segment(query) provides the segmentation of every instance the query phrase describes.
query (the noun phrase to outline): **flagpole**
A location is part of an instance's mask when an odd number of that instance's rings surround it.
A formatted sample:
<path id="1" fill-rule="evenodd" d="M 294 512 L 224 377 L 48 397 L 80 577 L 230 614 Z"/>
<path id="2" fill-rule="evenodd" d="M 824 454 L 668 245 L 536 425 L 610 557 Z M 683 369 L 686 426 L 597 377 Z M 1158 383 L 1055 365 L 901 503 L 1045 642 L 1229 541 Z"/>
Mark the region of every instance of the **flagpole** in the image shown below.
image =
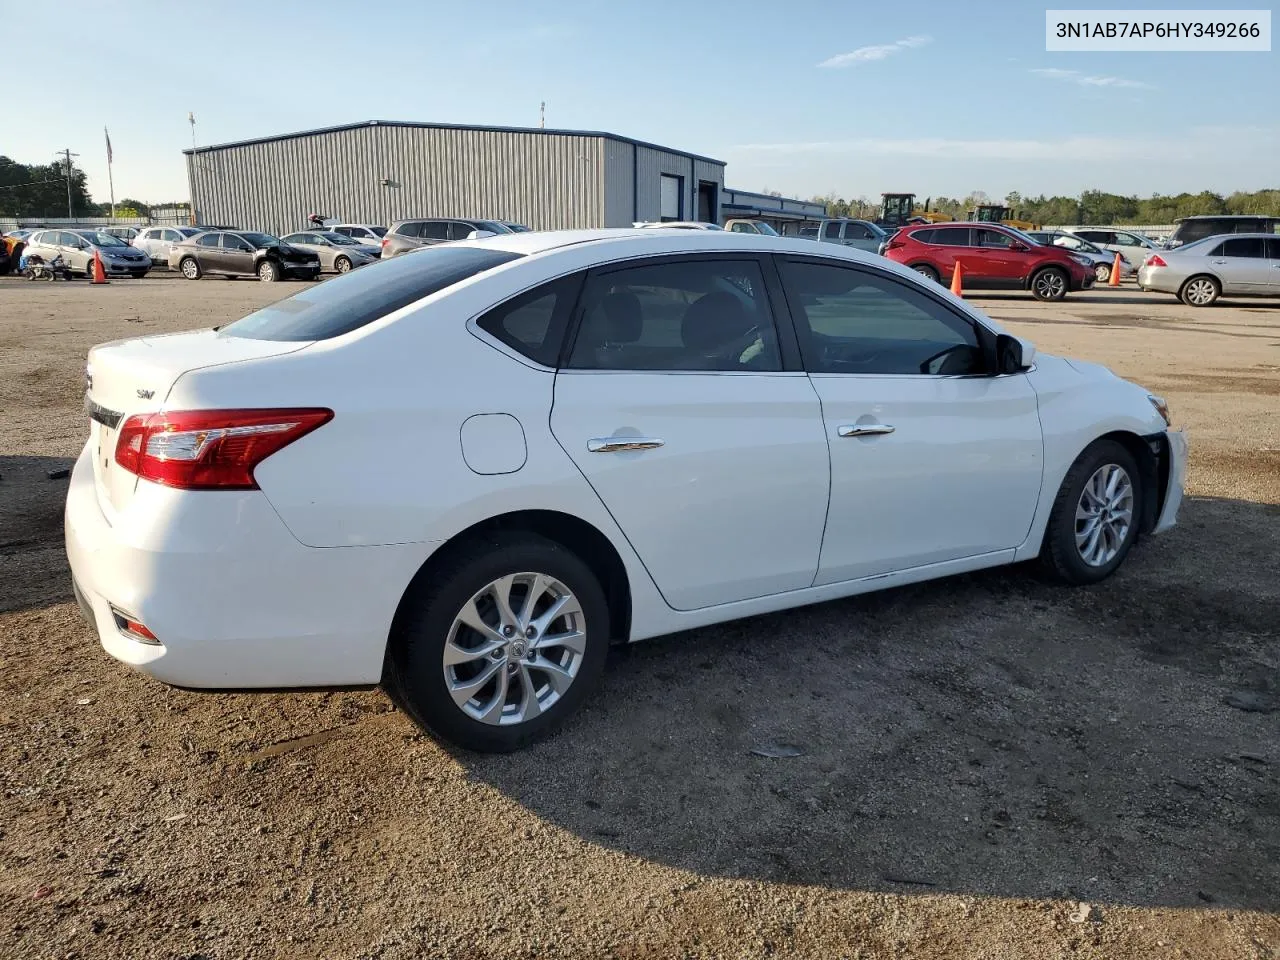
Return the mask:
<path id="1" fill-rule="evenodd" d="M 112 167 L 113 156 L 107 128 L 104 125 L 104 135 L 106 139 L 109 184 L 110 204 L 110 216 L 113 221 L 116 215 L 115 206 Z"/>

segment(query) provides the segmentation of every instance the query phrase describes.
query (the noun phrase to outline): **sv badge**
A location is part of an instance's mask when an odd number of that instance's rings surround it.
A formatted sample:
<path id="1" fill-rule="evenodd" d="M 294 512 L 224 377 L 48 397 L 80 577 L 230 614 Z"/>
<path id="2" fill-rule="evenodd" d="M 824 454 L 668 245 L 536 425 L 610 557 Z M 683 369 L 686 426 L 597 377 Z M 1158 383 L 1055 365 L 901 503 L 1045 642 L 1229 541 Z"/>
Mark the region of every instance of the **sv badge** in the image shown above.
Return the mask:
<path id="1" fill-rule="evenodd" d="M 152 399 L 154 395 L 154 390 L 141 389 L 137 389 L 136 394 L 138 398 L 146 400 Z"/>

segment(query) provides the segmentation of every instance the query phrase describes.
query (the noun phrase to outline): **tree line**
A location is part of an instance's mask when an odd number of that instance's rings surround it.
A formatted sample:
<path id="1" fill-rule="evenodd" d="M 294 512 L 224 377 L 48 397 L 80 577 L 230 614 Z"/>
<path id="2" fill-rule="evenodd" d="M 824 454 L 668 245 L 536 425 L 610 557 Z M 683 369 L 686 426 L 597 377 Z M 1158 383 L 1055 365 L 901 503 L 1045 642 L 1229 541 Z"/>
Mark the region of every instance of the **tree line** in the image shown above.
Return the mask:
<path id="1" fill-rule="evenodd" d="M 1209 191 L 1171 195 L 1155 194 L 1148 198 L 1119 195 L 1098 190 L 1085 191 L 1079 196 L 1050 196 L 1024 197 L 1018 191 L 1009 192 L 1002 204 L 1012 209 L 1015 218 L 1042 224 L 1084 225 L 1093 224 L 1170 224 L 1180 217 L 1221 214 L 1251 214 L 1280 216 L 1280 189 L 1265 189 L 1252 192 L 1237 191 L 1225 196 Z M 974 191 L 962 199 L 946 197 L 916 197 L 916 212 L 927 209 L 960 220 L 966 219 L 968 212 L 979 205 L 997 202 L 981 191 Z M 861 195 L 849 200 L 832 195 L 812 197 L 813 201 L 824 204 L 830 217 L 874 218 L 879 212 L 879 203 Z"/>
<path id="2" fill-rule="evenodd" d="M 0 216 L 26 218 L 64 218 L 68 216 L 67 172 L 65 163 L 56 161 L 45 164 L 23 164 L 0 154 Z M 95 203 L 89 193 L 84 172 L 73 164 L 71 178 L 71 217 L 105 217 L 111 215 L 111 203 Z M 116 202 L 115 215 L 122 218 L 149 217 L 152 207 L 188 206 L 186 201 L 164 204 L 152 204 L 126 197 Z"/>

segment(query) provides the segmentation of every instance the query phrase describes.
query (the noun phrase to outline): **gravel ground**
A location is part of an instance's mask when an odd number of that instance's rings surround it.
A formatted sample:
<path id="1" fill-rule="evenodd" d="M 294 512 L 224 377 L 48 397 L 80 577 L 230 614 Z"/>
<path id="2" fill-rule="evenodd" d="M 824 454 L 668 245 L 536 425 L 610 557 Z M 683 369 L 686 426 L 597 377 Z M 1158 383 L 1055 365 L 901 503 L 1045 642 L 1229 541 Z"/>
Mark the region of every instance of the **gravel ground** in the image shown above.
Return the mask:
<path id="1" fill-rule="evenodd" d="M 48 477 L 71 463 L 87 431 L 80 405 L 84 354 L 94 342 L 224 322 L 297 289 L 297 285 L 151 279 L 102 287 L 0 281 L 0 958 L 517 958 L 570 957 L 1277 958 L 1280 943 L 1280 303 L 1251 301 L 1199 311 L 1127 287 L 1075 296 L 1053 308 L 1013 295 L 977 301 L 1043 349 L 1098 360 L 1166 395 L 1193 437 L 1188 500 L 1174 532 L 1142 543 L 1116 578 L 1092 590 L 1055 589 L 1022 567 L 977 574 L 710 628 L 617 651 L 601 692 L 559 736 L 513 757 L 455 755 L 416 730 L 381 692 L 213 695 L 172 690 L 130 671 L 103 654 L 71 603 L 60 530 L 65 481 Z"/>

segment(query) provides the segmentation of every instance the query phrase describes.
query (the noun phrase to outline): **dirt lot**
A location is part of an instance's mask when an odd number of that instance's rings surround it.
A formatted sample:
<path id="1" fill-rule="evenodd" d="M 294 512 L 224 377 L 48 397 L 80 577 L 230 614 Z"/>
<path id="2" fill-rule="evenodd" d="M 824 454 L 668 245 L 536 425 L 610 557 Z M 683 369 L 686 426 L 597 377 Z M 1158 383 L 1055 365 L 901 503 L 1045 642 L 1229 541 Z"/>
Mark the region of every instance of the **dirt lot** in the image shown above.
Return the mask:
<path id="1" fill-rule="evenodd" d="M 293 285 L 156 279 L 101 287 L 0 281 L 0 879 L 0 958 L 245 958 L 578 957 L 1277 958 L 1280 948 L 1280 302 L 1251 302 L 1198 311 L 1128 288 L 1079 295 L 1052 309 L 1015 295 L 978 301 L 1043 349 L 1098 360 L 1166 395 L 1193 438 L 1188 501 L 1174 533 L 1142 543 L 1116 578 L 1092 590 L 1053 589 L 1016 567 L 701 630 L 619 651 L 600 694 L 561 736 L 514 757 L 455 756 L 418 732 L 379 692 L 211 695 L 170 690 L 108 659 L 82 624 L 70 596 L 59 525 L 65 482 L 47 474 L 69 465 L 87 431 L 80 405 L 84 354 L 94 342 L 224 322 L 297 288 Z M 796 744 L 803 755 L 773 759 L 751 753 L 765 744 Z"/>

